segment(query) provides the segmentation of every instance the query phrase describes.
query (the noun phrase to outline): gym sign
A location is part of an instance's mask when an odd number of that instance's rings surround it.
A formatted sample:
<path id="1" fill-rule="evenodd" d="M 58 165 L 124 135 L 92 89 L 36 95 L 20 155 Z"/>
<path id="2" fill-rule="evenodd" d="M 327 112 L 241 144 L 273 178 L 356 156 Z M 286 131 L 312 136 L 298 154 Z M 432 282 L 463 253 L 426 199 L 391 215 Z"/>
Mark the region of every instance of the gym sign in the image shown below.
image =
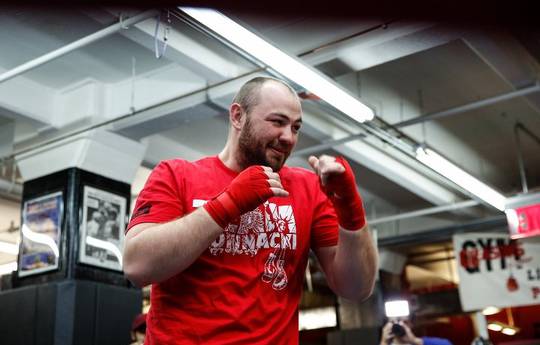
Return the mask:
<path id="1" fill-rule="evenodd" d="M 489 306 L 505 307 L 535 304 L 540 303 L 540 242 L 535 242 L 511 239 L 509 235 L 502 233 L 468 233 L 454 235 L 453 240 L 458 274 L 460 279 L 459 286 L 460 300 L 464 311 L 480 310 Z"/>

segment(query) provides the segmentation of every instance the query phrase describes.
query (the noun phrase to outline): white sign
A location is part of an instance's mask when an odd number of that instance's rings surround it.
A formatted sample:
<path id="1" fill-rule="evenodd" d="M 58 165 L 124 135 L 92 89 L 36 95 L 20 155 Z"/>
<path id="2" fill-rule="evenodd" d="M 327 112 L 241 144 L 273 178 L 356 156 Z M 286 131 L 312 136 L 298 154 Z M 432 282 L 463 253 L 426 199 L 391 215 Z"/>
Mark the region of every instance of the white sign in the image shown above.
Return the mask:
<path id="1" fill-rule="evenodd" d="M 520 240 L 511 240 L 507 234 L 495 233 L 470 233 L 454 235 L 453 240 L 457 267 L 460 280 L 459 290 L 462 307 L 464 311 L 470 311 L 482 309 L 488 306 L 506 307 L 527 305 L 540 303 L 540 243 Z"/>
<path id="2" fill-rule="evenodd" d="M 62 192 L 58 192 L 28 200 L 24 202 L 21 232 L 21 246 L 18 266 L 19 270 L 18 275 L 21 277 L 57 269 L 59 267 L 61 234 L 63 215 L 63 197 Z"/>
<path id="3" fill-rule="evenodd" d="M 102 190 L 88 186 L 84 186 L 84 192 L 80 241 L 79 256 L 79 262 L 110 269 L 122 271 L 122 256 L 125 238 L 124 234 L 125 226 L 126 200 L 124 197 Z"/>

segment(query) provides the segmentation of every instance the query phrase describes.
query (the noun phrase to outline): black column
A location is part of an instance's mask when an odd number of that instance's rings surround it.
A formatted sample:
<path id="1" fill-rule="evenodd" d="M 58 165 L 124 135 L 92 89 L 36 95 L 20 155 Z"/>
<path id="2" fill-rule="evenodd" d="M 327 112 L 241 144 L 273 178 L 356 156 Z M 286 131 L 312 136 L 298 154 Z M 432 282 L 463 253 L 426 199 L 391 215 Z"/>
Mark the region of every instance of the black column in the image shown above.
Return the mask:
<path id="1" fill-rule="evenodd" d="M 141 294 L 139 289 L 129 289 L 108 284 L 81 280 L 64 280 L 64 281 L 36 284 L 0 292 L 0 337 L 2 345 L 61 345 L 65 344 L 88 345 L 126 345 L 130 343 L 130 333 L 131 323 L 135 315 L 140 312 L 141 304 Z"/>
<path id="2" fill-rule="evenodd" d="M 119 244 L 126 225 L 130 208 L 130 185 L 76 168 L 70 168 L 49 175 L 25 182 L 23 188 L 21 232 L 23 238 L 19 253 L 19 268 L 12 278 L 13 289 L 0 292 L 0 337 L 2 344 L 128 344 L 131 322 L 142 306 L 141 290 L 136 288 L 123 276 L 120 265 L 120 251 L 110 250 Z M 46 237 L 55 238 L 51 224 L 57 224 L 60 231 L 56 249 Z M 108 218 L 115 219 L 107 223 L 108 234 L 102 231 Z M 53 258 L 58 254 L 58 262 Z M 50 216 L 45 222 L 41 219 Z M 23 228 L 26 224 L 26 236 Z"/>

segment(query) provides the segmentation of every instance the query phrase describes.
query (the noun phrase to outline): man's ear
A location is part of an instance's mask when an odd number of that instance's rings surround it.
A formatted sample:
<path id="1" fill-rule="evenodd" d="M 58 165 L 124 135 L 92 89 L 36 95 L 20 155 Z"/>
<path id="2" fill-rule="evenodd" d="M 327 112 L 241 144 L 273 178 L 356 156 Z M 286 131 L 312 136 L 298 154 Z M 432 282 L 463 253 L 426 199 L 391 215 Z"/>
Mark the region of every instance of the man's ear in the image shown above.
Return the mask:
<path id="1" fill-rule="evenodd" d="M 242 108 L 239 103 L 232 103 L 229 109 L 229 116 L 231 125 L 236 129 L 239 130 L 242 128 L 244 119 Z"/>

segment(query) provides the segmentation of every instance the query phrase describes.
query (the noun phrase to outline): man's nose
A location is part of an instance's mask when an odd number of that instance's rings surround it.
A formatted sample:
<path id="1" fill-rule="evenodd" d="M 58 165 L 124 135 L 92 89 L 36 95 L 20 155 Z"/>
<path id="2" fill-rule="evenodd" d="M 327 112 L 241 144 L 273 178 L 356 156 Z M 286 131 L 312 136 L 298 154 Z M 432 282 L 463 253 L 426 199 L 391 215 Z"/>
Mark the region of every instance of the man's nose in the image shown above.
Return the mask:
<path id="1" fill-rule="evenodd" d="M 296 134 L 293 132 L 292 127 L 288 126 L 285 126 L 282 130 L 280 137 L 280 141 L 289 145 L 294 145 L 296 138 Z"/>

